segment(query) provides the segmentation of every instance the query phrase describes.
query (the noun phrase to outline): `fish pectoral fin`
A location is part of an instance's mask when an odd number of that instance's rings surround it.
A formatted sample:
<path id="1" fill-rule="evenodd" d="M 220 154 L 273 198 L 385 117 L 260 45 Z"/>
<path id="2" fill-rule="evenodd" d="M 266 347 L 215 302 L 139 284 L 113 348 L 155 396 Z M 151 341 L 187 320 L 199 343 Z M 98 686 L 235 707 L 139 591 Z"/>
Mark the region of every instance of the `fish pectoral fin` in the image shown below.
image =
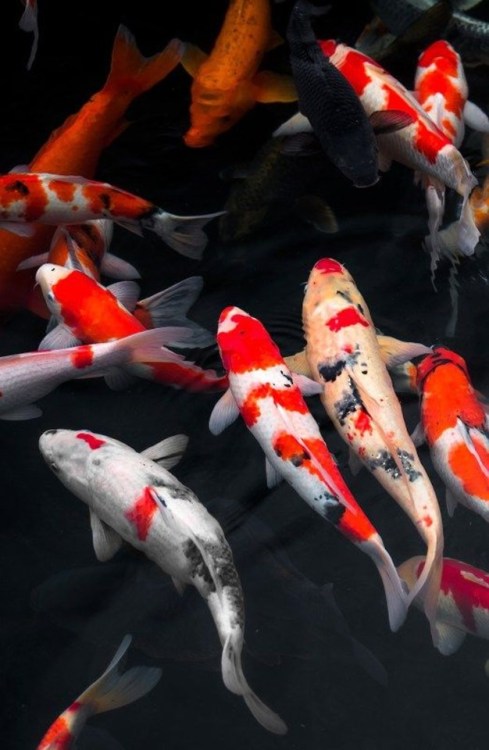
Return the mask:
<path id="1" fill-rule="evenodd" d="M 189 439 L 187 435 L 182 434 L 178 434 L 167 438 L 141 451 L 141 455 L 157 463 L 165 469 L 170 469 L 178 463 L 182 458 L 188 444 Z"/>
<path id="2" fill-rule="evenodd" d="M 175 588 L 180 596 L 183 596 L 184 593 L 187 585 L 186 583 L 180 580 L 175 577 L 172 577 L 172 581 L 175 587 Z"/>
<path id="3" fill-rule="evenodd" d="M 378 152 L 378 167 L 381 172 L 387 172 L 391 168 L 392 162 L 392 158 L 380 150 Z"/>
<path id="4" fill-rule="evenodd" d="M 405 363 L 415 357 L 426 355 L 432 353 L 432 348 L 424 344 L 413 342 L 406 342 L 389 336 L 377 335 L 377 339 L 381 352 L 382 359 L 388 368 L 397 366 Z"/>
<path id="5" fill-rule="evenodd" d="M 363 467 L 363 464 L 361 460 L 352 448 L 350 446 L 349 453 L 348 465 L 352 474 L 355 476 L 358 474 Z"/>
<path id="6" fill-rule="evenodd" d="M 260 103 L 287 102 L 291 102 L 296 101 L 298 97 L 297 92 L 293 78 L 289 75 L 276 73 L 271 71 L 261 71 L 254 76 L 251 83 L 253 94 L 256 101 Z"/>
<path id="7" fill-rule="evenodd" d="M 416 426 L 412 433 L 411 433 L 410 437 L 416 449 L 424 443 L 426 439 L 424 429 L 420 421 Z"/>
<path id="8" fill-rule="evenodd" d="M 293 372 L 291 372 L 294 384 L 298 387 L 301 392 L 303 396 L 307 396 L 318 395 L 323 392 L 323 386 L 319 383 L 312 379 L 304 375 Z"/>
<path id="9" fill-rule="evenodd" d="M 0 222 L 0 229 L 5 230 L 22 237 L 33 237 L 35 230 L 32 224 L 26 223 L 6 222 Z"/>
<path id="10" fill-rule="evenodd" d="M 202 64 L 209 56 L 201 49 L 197 46 L 190 43 L 185 43 L 183 55 L 181 61 L 182 65 L 186 71 L 190 75 L 194 78 Z"/>
<path id="11" fill-rule="evenodd" d="M 369 120 L 375 135 L 383 135 L 396 132 L 409 126 L 415 121 L 413 115 L 401 110 L 377 110 L 370 115 Z"/>
<path id="12" fill-rule="evenodd" d="M 111 390 L 118 391 L 124 391 L 137 381 L 137 377 L 122 368 L 113 367 L 104 372 L 103 376 L 107 385 Z"/>
<path id="13" fill-rule="evenodd" d="M 33 404 L 27 404 L 29 405 L 24 405 L 0 414 L 0 419 L 8 421 L 18 421 L 36 418 L 42 415 L 42 410 L 37 406 Z"/>
<path id="14" fill-rule="evenodd" d="M 236 420 L 239 415 L 239 409 L 230 388 L 228 389 L 216 403 L 211 413 L 209 423 L 209 430 L 214 435 L 218 435 L 227 428 L 230 424 Z"/>
<path id="15" fill-rule="evenodd" d="M 61 324 L 58 324 L 48 332 L 41 341 L 38 347 L 38 350 L 52 350 L 70 348 L 80 345 L 82 342 L 74 336 L 70 330 Z"/>
<path id="16" fill-rule="evenodd" d="M 123 541 L 117 532 L 116 532 L 98 517 L 93 510 L 90 510 L 90 522 L 92 533 L 93 544 L 96 557 L 99 561 L 104 562 L 111 559 L 122 546 Z"/>
<path id="17" fill-rule="evenodd" d="M 283 478 L 275 467 L 271 463 L 267 457 L 265 460 L 266 473 L 266 477 L 267 487 L 271 489 L 279 484 L 283 479 Z"/>
<path id="18" fill-rule="evenodd" d="M 295 354 L 283 358 L 285 362 L 292 374 L 303 375 L 307 377 L 312 377 L 312 372 L 307 358 L 305 349 Z"/>
<path id="19" fill-rule="evenodd" d="M 48 252 L 37 255 L 33 255 L 29 257 L 24 260 L 17 266 L 16 271 L 20 271 L 38 267 L 44 263 L 48 262 Z"/>
<path id="20" fill-rule="evenodd" d="M 120 304 L 130 312 L 134 310 L 138 301 L 140 290 L 139 284 L 132 280 L 122 280 L 109 285 L 107 289 L 110 293 L 114 295 Z"/>
<path id="21" fill-rule="evenodd" d="M 455 511 L 458 503 L 458 501 L 453 493 L 447 488 L 445 494 L 445 499 L 447 508 L 448 516 L 453 517 Z"/>
<path id="22" fill-rule="evenodd" d="M 489 119 L 487 114 L 473 102 L 467 100 L 464 107 L 463 114 L 464 122 L 473 129 L 480 132 L 489 132 Z"/>
<path id="23" fill-rule="evenodd" d="M 291 117 L 275 130 L 272 135 L 276 138 L 296 135 L 302 133 L 314 133 L 310 120 L 300 112 L 298 112 Z"/>
<path id="24" fill-rule="evenodd" d="M 110 278 L 125 280 L 133 280 L 141 278 L 139 273 L 133 265 L 111 253 L 106 252 L 101 264 L 101 273 Z"/>
<path id="25" fill-rule="evenodd" d="M 443 655 L 451 655 L 457 651 L 465 639 L 466 634 L 465 632 L 446 623 L 437 621 L 436 626 L 439 638 L 437 646 L 438 651 Z"/>
<path id="26" fill-rule="evenodd" d="M 280 46 L 285 43 L 284 37 L 280 35 L 280 33 L 273 29 L 270 32 L 269 38 L 267 44 L 266 51 L 270 51 Z"/>

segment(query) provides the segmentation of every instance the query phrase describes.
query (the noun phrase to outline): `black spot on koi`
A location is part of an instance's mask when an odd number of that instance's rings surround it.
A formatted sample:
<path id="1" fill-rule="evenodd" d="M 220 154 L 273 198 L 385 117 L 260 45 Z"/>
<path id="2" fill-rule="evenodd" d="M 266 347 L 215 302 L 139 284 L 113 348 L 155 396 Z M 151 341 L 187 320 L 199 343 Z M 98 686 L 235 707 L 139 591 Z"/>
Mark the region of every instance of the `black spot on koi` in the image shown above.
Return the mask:
<path id="1" fill-rule="evenodd" d="M 421 472 L 420 472 L 413 467 L 412 463 L 414 460 L 414 456 L 406 451 L 398 449 L 397 453 L 400 459 L 404 470 L 410 482 L 414 482 L 417 478 L 421 476 Z"/>
<path id="2" fill-rule="evenodd" d="M 350 378 L 350 391 L 344 391 L 343 397 L 338 401 L 334 403 L 334 408 L 336 412 L 338 420 L 341 426 L 344 426 L 347 416 L 355 412 L 359 406 L 363 408 L 363 405 L 359 394 L 352 380 Z"/>
<path id="3" fill-rule="evenodd" d="M 189 562 L 190 568 L 190 576 L 193 578 L 199 577 L 206 583 L 209 589 L 209 592 L 214 592 L 216 589 L 215 585 L 209 570 L 198 548 L 193 541 L 189 540 L 183 545 L 183 553 Z"/>
<path id="4" fill-rule="evenodd" d="M 23 196 L 27 196 L 30 192 L 28 186 L 23 182 L 19 180 L 16 180 L 10 183 L 5 186 L 5 190 L 8 191 L 17 192 Z"/>
<path id="5" fill-rule="evenodd" d="M 393 456 L 387 450 L 383 450 L 378 453 L 377 458 L 369 459 L 368 462 L 368 467 L 372 472 L 381 467 L 387 474 L 391 474 L 392 478 L 397 479 L 401 477 L 401 473 Z"/>

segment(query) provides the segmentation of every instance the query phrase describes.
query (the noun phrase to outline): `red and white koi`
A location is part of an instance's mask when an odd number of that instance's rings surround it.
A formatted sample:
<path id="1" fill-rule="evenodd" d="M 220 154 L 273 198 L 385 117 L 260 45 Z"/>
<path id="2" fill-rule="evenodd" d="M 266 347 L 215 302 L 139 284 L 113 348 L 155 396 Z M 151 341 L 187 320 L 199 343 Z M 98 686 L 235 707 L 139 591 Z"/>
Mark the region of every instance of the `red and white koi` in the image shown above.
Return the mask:
<path id="1" fill-rule="evenodd" d="M 27 69 L 30 70 L 34 61 L 35 57 L 37 53 L 39 37 L 37 0 L 22 0 L 25 7 L 19 22 L 19 27 L 20 29 L 29 33 L 33 33 L 33 40 L 31 50 L 27 64 Z"/>
<path id="2" fill-rule="evenodd" d="M 166 362 L 168 350 L 162 348 L 177 336 L 186 332 L 182 328 L 158 328 L 149 331 L 144 330 L 133 335 L 112 342 L 48 351 L 28 352 L 0 357 L 0 419 L 9 420 L 27 419 L 39 416 L 43 412 L 32 403 L 48 394 L 59 385 L 69 380 L 90 375 L 104 374 L 108 367 L 111 370 L 150 360 Z"/>
<path id="3" fill-rule="evenodd" d="M 467 633 L 485 639 L 489 639 L 489 573 L 461 561 L 449 558 L 443 558 L 443 565 L 440 590 L 437 606 L 436 619 L 439 636 L 438 649 L 443 655 L 450 655 L 456 652 L 463 642 Z M 413 589 L 422 574 L 425 563 L 424 556 L 417 556 L 403 562 L 398 568 L 398 572 L 409 588 Z M 420 592 L 413 601 L 422 610 L 424 593 Z"/>
<path id="4" fill-rule="evenodd" d="M 293 377 L 277 347 L 260 321 L 235 306 L 222 310 L 219 320 L 217 339 L 223 363 L 229 377 L 229 389 L 215 406 L 210 419 L 210 431 L 218 435 L 240 412 L 247 427 L 261 446 L 266 456 L 267 485 L 271 486 L 284 478 L 310 506 L 371 558 L 377 567 L 384 586 L 391 629 L 396 631 L 404 620 L 407 611 L 405 596 L 391 558 L 377 532 L 352 495 L 344 481 L 312 415 L 305 402 L 298 384 L 309 394 L 318 392 L 318 386 L 306 378 Z"/>
<path id="5" fill-rule="evenodd" d="M 191 258 L 200 258 L 208 240 L 202 228 L 213 218 L 222 215 L 222 211 L 205 215 L 184 217 L 169 213 L 145 199 L 106 183 L 78 177 L 40 173 L 11 172 L 0 176 L 0 227 L 27 237 L 34 232 L 30 224 L 60 225 L 86 222 L 95 219 L 110 219 L 132 232 L 142 235 L 144 230 L 153 231 L 177 252 Z"/>
<path id="6" fill-rule="evenodd" d="M 489 522 L 489 419 L 485 408 L 472 385 L 465 360 L 458 354 L 444 347 L 435 347 L 433 353 L 425 357 L 417 366 L 417 386 L 420 397 L 421 420 L 414 434 L 417 445 L 426 440 L 434 467 L 446 486 L 447 511 L 451 517 L 459 502 Z"/>
<path id="7" fill-rule="evenodd" d="M 199 325 L 186 317 L 186 313 L 202 289 L 202 277 L 190 277 L 149 298 L 140 301 L 137 316 L 130 311 L 136 309 L 139 286 L 133 281 L 118 282 L 106 288 L 82 272 L 51 264 L 43 264 L 36 273 L 36 280 L 40 286 L 48 308 L 59 324 L 49 332 L 40 344 L 40 348 L 47 349 L 73 345 L 80 342 L 91 343 L 115 340 L 133 333 L 145 330 L 147 325 L 176 326 L 182 338 L 167 339 L 171 346 L 184 346 L 193 347 L 208 346 L 214 343 L 214 337 Z M 205 370 L 176 353 L 166 349 L 167 361 L 161 355 L 157 360 L 133 363 L 124 368 L 129 373 L 154 381 L 193 391 L 208 390 L 221 390 L 226 387 L 227 379 L 217 375 L 214 370 Z M 111 372 L 106 375 L 107 383 L 113 387 L 121 387 L 120 372 L 116 372 L 114 381 Z"/>
<path id="8" fill-rule="evenodd" d="M 244 608 L 243 593 L 231 550 L 220 525 L 199 501 L 193 492 L 178 481 L 168 470 L 180 460 L 188 440 L 184 435 L 173 436 L 140 453 L 115 439 L 88 431 L 54 430 L 43 432 L 38 443 L 43 458 L 62 483 L 89 507 L 95 554 L 100 561 L 110 560 L 124 541 L 141 551 L 171 578 L 180 594 L 186 585 L 193 585 L 207 603 L 215 623 L 223 649 L 221 664 L 224 684 L 232 692 L 243 697 L 250 711 L 261 725 L 271 732 L 283 734 L 288 730 L 281 718 L 265 705 L 251 689 L 242 670 L 241 657 L 244 635 Z"/>
<path id="9" fill-rule="evenodd" d="M 155 687 L 161 676 L 161 669 L 143 666 L 131 668 L 124 672 L 120 671 L 121 663 L 132 641 L 132 636 L 126 635 L 106 670 L 82 693 L 75 700 L 51 725 L 37 746 L 37 750 L 70 750 L 82 731 L 87 721 L 91 716 L 122 707 L 131 703 L 142 697 Z"/>
<path id="10" fill-rule="evenodd" d="M 468 164 L 451 140 L 434 122 L 412 94 L 394 77 L 373 59 L 353 48 L 330 39 L 319 42 L 322 50 L 350 82 L 360 99 L 368 116 L 378 111 L 395 110 L 412 116 L 412 123 L 396 131 L 377 135 L 379 150 L 379 169 L 387 171 L 394 160 L 438 181 L 460 194 L 463 199 L 458 235 L 460 251 L 468 255 L 473 254 L 479 235 L 468 206 L 468 199 L 477 182 Z"/>
<path id="11" fill-rule="evenodd" d="M 315 380 L 322 385 L 321 401 L 338 432 L 358 461 L 365 465 L 408 515 L 427 545 L 427 566 L 410 599 L 422 588 L 426 588 L 426 612 L 432 626 L 433 638 L 436 642 L 435 610 L 439 587 L 443 549 L 443 528 L 436 495 L 407 430 L 400 405 L 379 349 L 374 326 L 368 308 L 351 275 L 336 259 L 324 258 L 316 263 L 309 276 L 303 306 L 303 324 L 306 341 L 306 354 Z"/>

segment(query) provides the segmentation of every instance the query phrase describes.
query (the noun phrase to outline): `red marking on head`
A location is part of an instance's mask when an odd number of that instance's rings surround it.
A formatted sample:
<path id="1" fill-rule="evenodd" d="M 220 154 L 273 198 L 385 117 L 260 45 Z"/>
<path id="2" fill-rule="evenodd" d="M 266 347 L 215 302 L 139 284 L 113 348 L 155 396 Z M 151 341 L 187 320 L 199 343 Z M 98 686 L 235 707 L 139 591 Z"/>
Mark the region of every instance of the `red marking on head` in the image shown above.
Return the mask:
<path id="1" fill-rule="evenodd" d="M 73 200 L 75 193 L 76 187 L 76 183 L 62 180 L 53 179 L 48 181 L 48 187 L 56 196 L 60 201 L 65 203 L 69 203 Z"/>
<path id="2" fill-rule="evenodd" d="M 458 56 L 453 47 L 446 40 L 437 40 L 421 53 L 418 60 L 418 65 L 425 68 L 434 63 L 438 66 L 441 61 L 445 61 L 452 71 L 451 75 L 455 76 L 457 73 L 457 68 Z"/>
<path id="3" fill-rule="evenodd" d="M 241 414 L 247 426 L 250 428 L 257 422 L 261 415 L 260 402 L 263 398 L 272 398 L 275 404 L 282 407 L 286 410 L 305 414 L 309 411 L 307 406 L 298 387 L 294 385 L 287 389 L 275 389 L 268 383 L 262 383 L 250 391 L 240 408 Z"/>
<path id="4" fill-rule="evenodd" d="M 136 500 L 131 510 L 125 512 L 125 516 L 134 526 L 139 540 L 145 541 L 149 533 L 153 518 L 158 509 L 158 506 L 153 497 L 153 491 L 151 487 L 147 486 Z"/>
<path id="5" fill-rule="evenodd" d="M 89 446 L 92 450 L 96 450 L 106 444 L 106 441 L 100 439 L 93 435 L 89 433 L 80 432 L 76 436 L 76 438 L 85 441 Z"/>
<path id="6" fill-rule="evenodd" d="M 314 264 L 314 269 L 324 274 L 337 273 L 344 273 L 344 269 L 342 265 L 337 261 L 331 258 L 323 258 Z"/>
<path id="7" fill-rule="evenodd" d="M 90 345 L 84 346 L 78 346 L 73 349 L 70 355 L 72 363 L 76 369 L 81 369 L 91 366 L 93 362 L 93 351 Z"/>
<path id="8" fill-rule="evenodd" d="M 348 307 L 329 319 L 326 323 L 327 327 L 333 332 L 337 332 L 343 328 L 359 324 L 365 327 L 369 327 L 369 323 L 358 311 L 356 307 Z"/>
<path id="9" fill-rule="evenodd" d="M 354 423 L 356 428 L 359 432 L 362 437 L 366 431 L 372 432 L 372 426 L 370 417 L 367 412 L 360 409 L 357 413 Z"/>
<path id="10" fill-rule="evenodd" d="M 283 365 L 283 358 L 279 350 L 260 321 L 245 313 L 236 311 L 230 319 L 237 325 L 231 330 L 218 330 L 217 339 L 223 365 L 228 372 L 241 373 L 257 369 L 265 369 L 278 365 Z M 229 308 L 225 309 L 220 317 L 220 322 L 223 321 Z"/>

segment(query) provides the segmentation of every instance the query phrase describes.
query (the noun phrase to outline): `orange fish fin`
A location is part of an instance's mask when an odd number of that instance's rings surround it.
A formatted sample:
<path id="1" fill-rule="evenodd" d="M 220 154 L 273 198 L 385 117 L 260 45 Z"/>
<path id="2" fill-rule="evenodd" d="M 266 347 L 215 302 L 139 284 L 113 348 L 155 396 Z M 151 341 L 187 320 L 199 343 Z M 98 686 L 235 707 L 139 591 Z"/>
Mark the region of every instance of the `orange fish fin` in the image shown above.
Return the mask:
<path id="1" fill-rule="evenodd" d="M 305 349 L 293 355 L 290 355 L 284 358 L 284 360 L 290 370 L 294 373 L 304 375 L 307 377 L 312 377 L 311 369 L 307 359 Z"/>
<path id="2" fill-rule="evenodd" d="M 182 41 L 173 38 L 164 49 L 159 53 L 147 58 L 141 54 L 131 33 L 125 26 L 120 25 L 116 35 L 113 47 L 110 71 L 104 89 L 115 88 L 129 89 L 141 94 L 151 88 L 164 78 L 175 68 L 182 58 L 184 47 Z"/>
<path id="3" fill-rule="evenodd" d="M 261 71 L 255 75 L 252 81 L 253 93 L 256 101 L 262 103 L 285 102 L 292 102 L 297 100 L 297 91 L 292 76 L 280 74 L 270 71 Z"/>
<path id="4" fill-rule="evenodd" d="M 187 73 L 194 78 L 202 64 L 204 63 L 208 56 L 204 51 L 197 46 L 189 43 L 185 43 L 181 63 Z"/>

